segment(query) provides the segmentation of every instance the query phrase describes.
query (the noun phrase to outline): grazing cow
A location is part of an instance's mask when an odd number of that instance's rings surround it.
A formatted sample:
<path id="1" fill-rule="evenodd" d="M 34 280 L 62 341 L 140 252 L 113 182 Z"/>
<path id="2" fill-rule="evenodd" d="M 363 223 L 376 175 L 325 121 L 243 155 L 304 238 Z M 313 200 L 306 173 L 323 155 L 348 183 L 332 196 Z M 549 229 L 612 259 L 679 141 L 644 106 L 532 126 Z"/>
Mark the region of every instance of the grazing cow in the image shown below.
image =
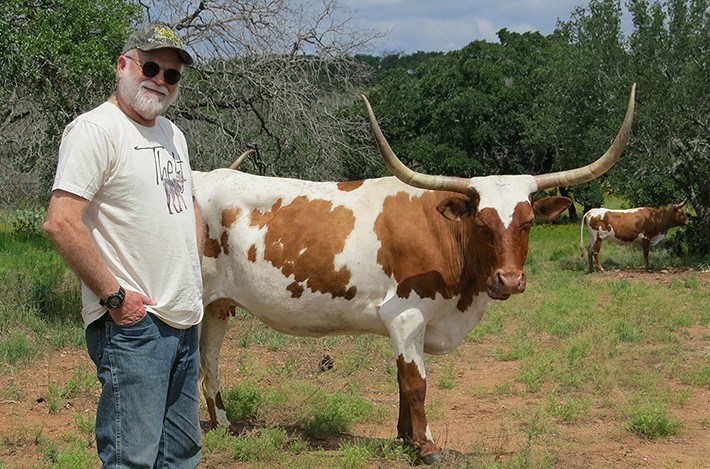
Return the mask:
<path id="1" fill-rule="evenodd" d="M 284 178 L 262 177 L 227 169 L 195 174 L 198 200 L 206 228 L 203 268 L 205 314 L 200 335 L 202 386 L 212 426 L 230 426 L 219 390 L 218 359 L 229 316 L 240 306 L 277 331 L 298 336 L 377 334 L 390 337 L 396 360 L 399 394 L 398 438 L 413 440 L 426 464 L 441 460 L 441 451 L 434 442 L 425 415 L 426 378 L 424 353 L 445 354 L 453 350 L 479 322 L 490 299 L 503 300 L 527 288 L 523 266 L 527 256 L 529 232 L 536 214 L 552 219 L 572 203 L 565 197 L 532 198 L 536 192 L 553 187 L 580 184 L 602 175 L 618 160 L 628 140 L 633 116 L 635 86 L 631 93 L 625 120 L 614 142 L 603 156 L 586 167 L 542 175 L 495 176 L 466 178 L 423 175 L 410 170 L 397 159 L 382 134 L 369 103 L 365 101 L 378 148 L 395 177 L 346 182 L 314 182 Z"/>
<path id="2" fill-rule="evenodd" d="M 587 226 L 591 239 L 590 245 L 587 251 L 589 263 L 589 273 L 593 273 L 593 258 L 595 259 L 599 272 L 605 272 L 599 260 L 599 252 L 603 240 L 608 240 L 620 245 L 625 245 L 637 241 L 642 243 L 645 269 L 649 268 L 648 256 L 650 247 L 654 246 L 664 238 L 668 229 L 678 226 L 685 226 L 690 222 L 683 208 L 685 202 L 668 207 L 656 208 L 643 207 L 624 210 L 613 210 L 602 208 L 591 209 L 582 218 L 580 229 L 580 254 L 584 258 L 584 226 Z"/>

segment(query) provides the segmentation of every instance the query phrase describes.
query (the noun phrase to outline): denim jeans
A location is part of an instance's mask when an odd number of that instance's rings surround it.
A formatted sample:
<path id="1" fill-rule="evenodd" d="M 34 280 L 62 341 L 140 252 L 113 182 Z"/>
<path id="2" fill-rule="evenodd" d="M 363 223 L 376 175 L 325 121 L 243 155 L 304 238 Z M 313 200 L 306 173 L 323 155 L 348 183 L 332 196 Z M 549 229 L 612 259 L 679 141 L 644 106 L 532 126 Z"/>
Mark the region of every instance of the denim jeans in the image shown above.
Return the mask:
<path id="1" fill-rule="evenodd" d="M 173 328 L 151 314 L 128 326 L 117 326 L 107 313 L 103 318 L 88 326 L 86 332 L 87 350 L 97 369 L 97 375 L 102 387 L 97 409 L 96 428 L 97 449 L 104 468 L 149 468 L 194 469 L 201 460 L 201 431 L 199 417 L 198 375 L 199 365 L 198 326 L 185 329 Z"/>

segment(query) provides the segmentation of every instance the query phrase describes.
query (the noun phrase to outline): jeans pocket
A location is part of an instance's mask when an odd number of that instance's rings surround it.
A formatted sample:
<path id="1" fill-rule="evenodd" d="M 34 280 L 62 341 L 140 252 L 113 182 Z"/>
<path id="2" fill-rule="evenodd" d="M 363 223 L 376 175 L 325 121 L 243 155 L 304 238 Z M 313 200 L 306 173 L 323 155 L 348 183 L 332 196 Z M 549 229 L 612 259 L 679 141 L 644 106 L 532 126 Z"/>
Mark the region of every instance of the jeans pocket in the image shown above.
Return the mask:
<path id="1" fill-rule="evenodd" d="M 105 320 L 101 318 L 88 326 L 85 331 L 85 336 L 87 349 L 89 356 L 96 366 L 98 367 L 101 361 L 103 354 L 105 345 L 107 340 L 107 336 Z"/>
<path id="2" fill-rule="evenodd" d="M 150 314 L 146 313 L 144 316 L 135 322 L 126 325 L 122 325 L 114 324 L 118 333 L 125 336 L 145 336 L 151 329 L 155 329 L 156 327 Z"/>

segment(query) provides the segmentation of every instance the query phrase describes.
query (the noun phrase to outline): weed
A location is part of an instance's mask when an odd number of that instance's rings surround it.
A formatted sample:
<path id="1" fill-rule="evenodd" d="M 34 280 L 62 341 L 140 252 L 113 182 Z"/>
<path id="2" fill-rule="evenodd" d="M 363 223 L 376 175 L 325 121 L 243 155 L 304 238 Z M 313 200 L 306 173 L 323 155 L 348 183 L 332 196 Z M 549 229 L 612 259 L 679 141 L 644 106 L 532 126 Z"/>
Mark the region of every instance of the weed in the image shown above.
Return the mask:
<path id="1" fill-rule="evenodd" d="M 352 425 L 366 420 L 374 413 L 372 404 L 352 392 L 348 394 L 337 393 L 333 394 L 319 393 L 314 396 L 313 405 L 302 419 L 301 424 L 306 434 L 312 438 L 349 430 Z"/>
<path id="2" fill-rule="evenodd" d="M 691 385 L 703 387 L 710 390 L 710 365 L 705 365 L 703 366 L 698 366 L 691 370 L 684 373 L 682 377 L 683 381 Z"/>
<path id="3" fill-rule="evenodd" d="M 234 459 L 238 461 L 265 461 L 279 459 L 287 448 L 291 440 L 285 430 L 276 428 L 265 428 L 252 432 L 233 440 L 231 450 Z"/>
<path id="4" fill-rule="evenodd" d="M 592 400 L 588 397 L 577 397 L 572 395 L 563 398 L 555 394 L 550 394 L 547 399 L 548 403 L 547 409 L 550 414 L 564 422 L 569 423 L 578 422 L 586 418 L 592 405 Z"/>
<path id="5" fill-rule="evenodd" d="M 266 389 L 257 382 L 253 380 L 247 380 L 230 389 L 223 391 L 224 399 L 228 417 L 232 422 L 251 421 L 257 420 L 261 408 L 268 404 L 284 400 L 278 396 L 278 392 Z"/>
<path id="6" fill-rule="evenodd" d="M 627 427 L 629 431 L 640 436 L 651 439 L 655 439 L 678 434 L 682 426 L 682 421 L 669 415 L 665 405 L 652 403 L 643 405 L 637 408 L 632 409 L 628 418 Z"/>
<path id="7" fill-rule="evenodd" d="M 451 366 L 444 369 L 444 373 L 439 380 L 438 385 L 439 389 L 453 389 L 455 385 L 456 381 L 456 371 L 455 367 Z"/>

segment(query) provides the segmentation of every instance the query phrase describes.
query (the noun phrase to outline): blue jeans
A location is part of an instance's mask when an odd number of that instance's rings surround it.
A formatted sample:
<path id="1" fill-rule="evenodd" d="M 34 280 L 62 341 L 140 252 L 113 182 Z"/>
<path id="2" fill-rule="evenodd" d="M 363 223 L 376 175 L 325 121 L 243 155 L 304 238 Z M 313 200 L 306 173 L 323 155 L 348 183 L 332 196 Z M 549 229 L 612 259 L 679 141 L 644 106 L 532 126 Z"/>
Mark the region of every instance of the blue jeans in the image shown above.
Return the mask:
<path id="1" fill-rule="evenodd" d="M 185 329 L 173 328 L 151 314 L 128 326 L 117 326 L 107 313 L 103 318 L 89 325 L 86 331 L 87 350 L 97 369 L 97 375 L 102 387 L 97 409 L 96 428 L 97 449 L 104 468 L 180 468 L 195 468 L 201 460 L 201 436 L 198 385 L 199 355 L 198 326 Z"/>

